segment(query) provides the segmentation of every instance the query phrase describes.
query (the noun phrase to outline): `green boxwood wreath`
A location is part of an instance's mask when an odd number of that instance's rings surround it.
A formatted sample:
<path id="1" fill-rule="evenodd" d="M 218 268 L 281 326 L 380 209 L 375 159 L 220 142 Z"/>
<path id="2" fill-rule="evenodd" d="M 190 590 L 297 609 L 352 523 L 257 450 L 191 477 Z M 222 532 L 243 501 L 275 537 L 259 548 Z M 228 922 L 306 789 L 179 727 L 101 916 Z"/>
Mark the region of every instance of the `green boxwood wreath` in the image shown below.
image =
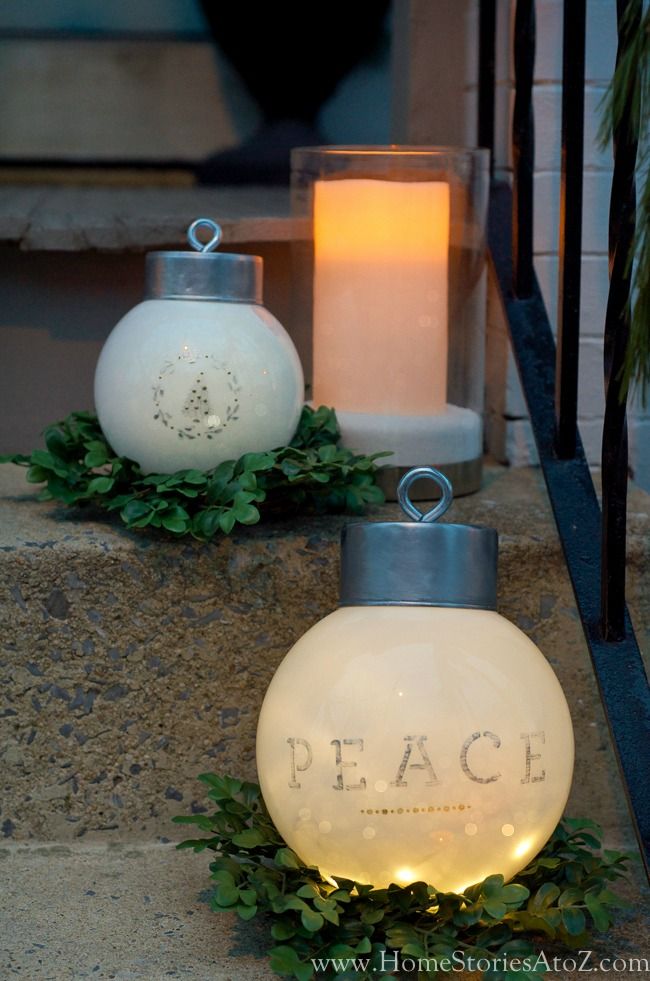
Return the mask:
<path id="1" fill-rule="evenodd" d="M 571 948 L 590 949 L 590 933 L 609 929 L 617 908 L 629 905 L 612 892 L 609 883 L 625 875 L 631 856 L 621 852 L 601 850 L 601 829 L 591 819 L 563 819 L 542 851 L 508 884 L 498 873 L 458 894 L 440 892 L 425 882 L 379 889 L 345 879 L 325 880 L 315 867 L 306 867 L 280 836 L 267 813 L 258 784 L 206 773 L 198 777 L 206 786 L 215 812 L 175 817 L 174 822 L 195 826 L 206 837 L 184 841 L 177 847 L 216 853 L 210 867 L 213 886 L 209 899 L 213 910 L 235 913 L 245 922 L 258 916 L 269 933 L 270 966 L 278 975 L 303 981 L 334 977 L 342 981 L 379 981 L 396 976 L 388 968 L 402 964 L 404 978 L 458 977 L 461 966 L 488 981 L 539 981 L 547 971 L 548 958 L 542 944 L 556 941 Z"/>
<path id="2" fill-rule="evenodd" d="M 44 430 L 46 449 L 36 449 L 30 455 L 16 454 L 0 456 L 0 462 L 10 462 L 27 468 L 27 481 L 46 484 L 40 494 L 40 500 L 56 499 L 70 506 L 92 506 L 118 514 L 128 528 L 157 528 L 178 536 L 190 535 L 205 542 L 218 534 L 229 534 L 236 524 L 253 525 L 266 515 L 288 513 L 345 511 L 360 514 L 368 504 L 379 504 L 385 499 L 376 482 L 377 459 L 388 454 L 357 455 L 340 445 L 340 434 L 334 410 L 323 406 L 315 410 L 305 405 L 291 445 L 268 452 L 247 453 L 238 460 L 223 462 L 210 471 L 184 470 L 171 474 L 143 474 L 135 462 L 115 455 L 103 435 L 95 413 L 78 411 Z"/>

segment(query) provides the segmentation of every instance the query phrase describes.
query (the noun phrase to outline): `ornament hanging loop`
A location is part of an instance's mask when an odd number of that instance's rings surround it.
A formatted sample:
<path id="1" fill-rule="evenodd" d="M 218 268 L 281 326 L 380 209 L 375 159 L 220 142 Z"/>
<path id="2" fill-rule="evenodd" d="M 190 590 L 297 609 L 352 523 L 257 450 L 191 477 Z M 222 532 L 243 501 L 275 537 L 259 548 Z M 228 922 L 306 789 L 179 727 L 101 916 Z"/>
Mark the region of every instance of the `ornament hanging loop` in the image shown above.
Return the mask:
<path id="1" fill-rule="evenodd" d="M 199 218 L 192 222 L 187 231 L 187 239 L 191 247 L 197 251 L 203 253 L 209 253 L 214 251 L 218 246 L 222 237 L 222 230 L 219 224 L 208 218 Z M 197 231 L 200 229 L 207 229 L 212 235 L 209 241 L 204 243 L 198 238 Z"/>
<path id="2" fill-rule="evenodd" d="M 418 522 L 433 522 L 443 515 L 451 505 L 453 498 L 453 488 L 448 478 L 441 472 L 432 467 L 423 466 L 411 469 L 400 480 L 397 490 L 397 499 L 402 509 L 409 517 Z M 437 484 L 441 492 L 441 499 L 431 510 L 424 512 L 420 511 L 413 503 L 408 493 L 411 486 L 414 482 L 421 479 L 428 479 Z"/>

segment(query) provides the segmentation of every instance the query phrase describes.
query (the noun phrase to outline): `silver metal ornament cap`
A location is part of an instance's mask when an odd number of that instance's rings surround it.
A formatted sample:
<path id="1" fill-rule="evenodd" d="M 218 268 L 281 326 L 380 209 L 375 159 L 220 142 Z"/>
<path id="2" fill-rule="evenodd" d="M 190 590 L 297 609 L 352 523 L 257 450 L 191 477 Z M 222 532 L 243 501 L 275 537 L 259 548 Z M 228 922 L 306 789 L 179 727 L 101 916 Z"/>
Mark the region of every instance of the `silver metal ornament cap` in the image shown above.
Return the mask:
<path id="1" fill-rule="evenodd" d="M 199 218 L 190 225 L 187 234 L 188 242 L 195 251 L 166 251 L 147 253 L 145 267 L 145 299 L 177 299 L 212 300 L 262 305 L 263 260 L 257 256 L 213 252 L 219 244 L 222 234 L 220 226 L 209 218 Z M 205 228 L 212 237 L 206 242 L 202 242 L 197 233 Z"/>
<path id="2" fill-rule="evenodd" d="M 418 467 L 409 471 L 399 483 L 397 494 L 400 505 L 413 522 L 355 522 L 343 528 L 341 544 L 340 606 L 385 605 L 451 607 L 496 610 L 498 543 L 496 529 L 481 526 L 434 523 L 449 508 L 453 497 L 452 487 L 445 475 L 431 467 Z M 413 482 L 424 478 L 435 481 L 442 490 L 442 498 L 430 511 L 423 513 L 411 501 L 408 492 Z"/>

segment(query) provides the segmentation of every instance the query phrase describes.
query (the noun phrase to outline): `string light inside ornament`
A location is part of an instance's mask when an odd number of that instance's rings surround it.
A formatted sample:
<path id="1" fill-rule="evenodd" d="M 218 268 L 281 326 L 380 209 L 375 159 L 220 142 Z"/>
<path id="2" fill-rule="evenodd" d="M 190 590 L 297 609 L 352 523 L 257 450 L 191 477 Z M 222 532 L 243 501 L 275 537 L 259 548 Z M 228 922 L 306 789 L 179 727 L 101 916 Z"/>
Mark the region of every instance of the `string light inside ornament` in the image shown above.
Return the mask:
<path id="1" fill-rule="evenodd" d="M 412 522 L 353 523 L 343 530 L 340 608 L 310 629 L 288 653 L 271 682 L 262 707 L 257 736 L 257 762 L 263 797 L 280 834 L 307 865 L 316 865 L 325 876 L 347 878 L 381 887 L 423 880 L 443 891 L 459 891 L 495 872 L 510 878 L 544 846 L 562 815 L 572 780 L 574 746 L 570 712 L 556 676 L 539 650 L 519 629 L 496 613 L 497 534 L 493 529 L 436 522 L 451 504 L 452 488 L 442 473 L 426 467 L 410 470 L 399 486 L 399 500 Z M 408 497 L 411 483 L 424 478 L 435 481 L 443 494 L 440 503 L 426 515 Z"/>

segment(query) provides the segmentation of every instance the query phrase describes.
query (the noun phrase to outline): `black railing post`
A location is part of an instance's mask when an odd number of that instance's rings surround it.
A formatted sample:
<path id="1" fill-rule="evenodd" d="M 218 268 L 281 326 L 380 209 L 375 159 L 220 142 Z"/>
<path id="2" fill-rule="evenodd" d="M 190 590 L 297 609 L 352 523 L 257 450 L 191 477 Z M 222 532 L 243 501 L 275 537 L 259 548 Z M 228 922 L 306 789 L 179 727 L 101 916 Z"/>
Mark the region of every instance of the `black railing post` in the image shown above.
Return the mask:
<path id="1" fill-rule="evenodd" d="M 532 97 L 535 55 L 535 0 L 517 0 L 515 19 L 515 47 L 514 51 L 515 91 L 512 144 L 513 158 L 513 203 L 514 207 L 513 226 L 514 289 L 517 296 L 523 298 L 531 296 L 533 281 L 533 182 L 534 160 L 534 123 Z"/>
<path id="2" fill-rule="evenodd" d="M 559 458 L 573 458 L 576 448 L 582 242 L 582 206 L 586 12 L 586 0 L 565 0 L 563 19 L 562 134 L 559 246 L 559 275 L 555 404 L 556 410 L 556 450 Z"/>
<path id="3" fill-rule="evenodd" d="M 556 350 L 547 312 L 532 265 L 532 201 L 526 204 L 526 169 L 515 151 L 515 162 L 520 165 L 519 177 L 515 176 L 515 198 L 506 184 L 493 183 L 488 226 L 488 240 L 542 468 L 620 771 L 646 872 L 650 880 L 650 689 L 641 655 L 622 594 L 616 597 L 621 603 L 624 638 L 615 642 L 603 631 L 601 613 L 601 582 L 612 600 L 616 586 L 601 573 L 601 530 L 603 518 L 578 432 L 573 458 L 561 459 L 556 448 L 556 423 L 554 403 Z M 630 299 L 625 287 L 633 232 L 634 196 L 630 193 L 633 170 L 629 132 L 620 128 L 616 134 L 616 172 L 610 224 L 613 252 L 612 286 L 608 308 L 609 334 L 605 345 L 608 381 L 605 439 L 609 456 L 603 475 L 605 522 L 610 521 L 605 559 L 625 563 L 616 532 L 624 529 L 625 507 L 620 508 L 622 484 L 626 479 L 625 410 L 620 401 L 619 367 L 627 340 L 625 312 Z M 524 124 L 531 110 L 532 53 L 531 46 L 532 3 L 518 0 L 517 13 L 515 64 L 517 86 L 521 80 L 524 92 L 515 94 L 518 120 L 514 138 L 521 152 L 533 130 Z M 629 5 L 640 11 L 642 0 L 619 0 L 619 17 Z M 616 567 L 622 580 L 621 566 L 608 565 L 608 577 Z M 529 246 L 522 247 L 528 233 Z M 576 0 L 565 0 L 572 7 Z"/>
<path id="4" fill-rule="evenodd" d="M 602 545 L 601 624 L 604 637 L 611 641 L 621 641 L 625 636 L 626 511 L 628 472 L 628 452 L 626 398 L 622 396 L 621 374 L 629 337 L 629 318 L 631 267 L 630 258 L 634 242 L 636 201 L 635 174 L 637 151 L 633 113 L 640 108 L 628 100 L 623 118 L 613 133 L 614 170 L 610 205 L 609 228 L 610 288 L 606 315 L 604 359 L 606 403 L 602 449 Z M 643 0 L 617 0 L 618 36 L 617 65 L 625 48 L 627 37 L 640 29 Z"/>
<path id="5" fill-rule="evenodd" d="M 480 0 L 479 13 L 479 55 L 478 78 L 478 146 L 490 149 L 490 174 L 494 173 L 494 139 L 496 76 L 495 69 L 496 47 L 496 0 Z"/>

